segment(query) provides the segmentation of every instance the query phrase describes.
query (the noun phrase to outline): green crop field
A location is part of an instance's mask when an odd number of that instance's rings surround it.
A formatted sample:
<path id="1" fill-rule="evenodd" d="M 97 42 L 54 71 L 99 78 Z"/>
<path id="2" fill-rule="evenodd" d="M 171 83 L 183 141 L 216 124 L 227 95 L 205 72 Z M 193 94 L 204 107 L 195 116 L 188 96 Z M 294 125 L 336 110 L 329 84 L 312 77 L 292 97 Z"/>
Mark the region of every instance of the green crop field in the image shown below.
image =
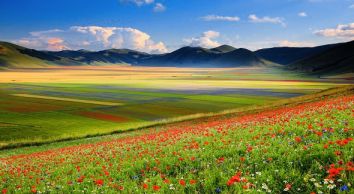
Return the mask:
<path id="1" fill-rule="evenodd" d="M 17 145 L 66 139 L 123 131 L 176 119 L 184 116 L 214 112 L 254 105 L 262 105 L 282 99 L 302 95 L 345 84 L 337 81 L 326 82 L 316 79 L 294 74 L 285 73 L 278 69 L 271 70 L 267 69 L 197 69 L 159 68 L 104 68 L 92 69 L 82 67 L 78 69 L 73 68 L 63 69 L 48 68 L 40 69 L 24 69 L 0 72 L 0 142 L 1 146 Z"/>

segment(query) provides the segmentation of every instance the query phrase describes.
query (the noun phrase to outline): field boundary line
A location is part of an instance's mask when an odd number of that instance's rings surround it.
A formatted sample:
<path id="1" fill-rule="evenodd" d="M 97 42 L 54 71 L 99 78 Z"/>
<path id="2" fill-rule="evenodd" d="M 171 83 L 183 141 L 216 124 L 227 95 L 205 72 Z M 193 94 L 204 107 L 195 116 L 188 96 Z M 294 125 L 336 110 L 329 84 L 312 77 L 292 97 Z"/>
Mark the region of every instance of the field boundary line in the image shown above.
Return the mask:
<path id="1" fill-rule="evenodd" d="M 23 97 L 34 98 L 45 99 L 52 100 L 63 101 L 76 102 L 81 103 L 94 104 L 98 105 L 113 106 L 119 106 L 124 104 L 122 103 L 106 102 L 102 101 L 90 100 L 77 99 L 71 98 L 60 97 L 48 96 L 39 95 L 29 94 L 11 94 L 14 96 Z"/>

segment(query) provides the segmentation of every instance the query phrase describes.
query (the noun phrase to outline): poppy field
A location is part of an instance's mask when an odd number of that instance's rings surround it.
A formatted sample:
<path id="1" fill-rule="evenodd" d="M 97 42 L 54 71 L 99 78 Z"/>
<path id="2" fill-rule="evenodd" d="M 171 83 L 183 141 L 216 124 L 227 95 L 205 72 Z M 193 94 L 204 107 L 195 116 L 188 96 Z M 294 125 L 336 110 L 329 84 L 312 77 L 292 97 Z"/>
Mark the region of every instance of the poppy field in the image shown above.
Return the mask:
<path id="1" fill-rule="evenodd" d="M 203 193 L 353 193 L 354 173 L 353 143 L 354 115 L 354 95 L 345 95 L 334 97 L 325 97 L 317 101 L 291 106 L 284 106 L 276 109 L 241 115 L 211 117 L 203 120 L 194 120 L 136 131 L 124 136 L 117 135 L 108 140 L 61 147 L 27 153 L 8 155 L 0 158 L 0 187 L 2 194 L 13 193 Z"/>

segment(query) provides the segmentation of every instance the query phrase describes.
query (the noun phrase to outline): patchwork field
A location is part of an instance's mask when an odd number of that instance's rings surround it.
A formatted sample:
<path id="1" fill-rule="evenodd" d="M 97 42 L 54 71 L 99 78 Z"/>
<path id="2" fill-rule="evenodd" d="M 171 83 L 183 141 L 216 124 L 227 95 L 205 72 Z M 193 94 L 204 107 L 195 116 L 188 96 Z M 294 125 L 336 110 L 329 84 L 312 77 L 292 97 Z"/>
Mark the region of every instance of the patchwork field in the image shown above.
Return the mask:
<path id="1" fill-rule="evenodd" d="M 8 146 L 50 141 L 123 131 L 159 123 L 199 116 L 206 113 L 246 107 L 254 105 L 264 105 L 283 99 L 311 93 L 336 86 L 348 84 L 346 80 L 330 79 L 320 79 L 287 72 L 280 69 L 248 68 L 223 69 L 163 68 L 139 67 L 59 67 L 57 68 L 29 69 L 17 69 L 0 72 L 0 134 L 0 146 L 4 147 Z"/>

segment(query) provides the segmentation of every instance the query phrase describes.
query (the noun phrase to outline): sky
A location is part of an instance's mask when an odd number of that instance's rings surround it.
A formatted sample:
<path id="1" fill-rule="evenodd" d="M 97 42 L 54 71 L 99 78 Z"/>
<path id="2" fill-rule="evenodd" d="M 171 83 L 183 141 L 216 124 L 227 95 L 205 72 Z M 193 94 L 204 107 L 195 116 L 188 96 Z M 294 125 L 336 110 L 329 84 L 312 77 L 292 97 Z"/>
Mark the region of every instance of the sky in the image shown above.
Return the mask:
<path id="1" fill-rule="evenodd" d="M 1 0 L 0 35 L 0 41 L 7 41 L 31 48 L 42 50 L 76 50 L 80 49 L 95 50 L 101 50 L 113 48 L 128 48 L 150 53 L 161 53 L 170 52 L 184 46 L 198 46 L 210 48 L 226 44 L 239 48 L 246 48 L 252 50 L 279 46 L 306 47 L 354 40 L 354 0 Z"/>

